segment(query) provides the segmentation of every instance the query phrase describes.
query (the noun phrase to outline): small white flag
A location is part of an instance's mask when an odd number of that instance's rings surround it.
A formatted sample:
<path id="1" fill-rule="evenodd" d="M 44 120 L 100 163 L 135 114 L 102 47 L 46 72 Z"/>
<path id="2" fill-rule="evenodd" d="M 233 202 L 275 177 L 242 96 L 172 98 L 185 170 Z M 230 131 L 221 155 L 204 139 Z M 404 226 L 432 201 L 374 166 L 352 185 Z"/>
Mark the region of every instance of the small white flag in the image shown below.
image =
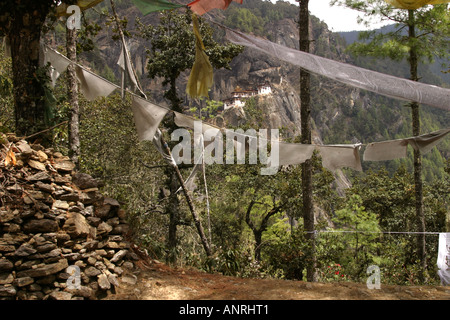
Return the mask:
<path id="1" fill-rule="evenodd" d="M 166 109 L 151 103 L 148 101 L 133 95 L 132 98 L 132 109 L 139 139 L 141 140 L 152 140 L 159 125 L 165 115 L 169 111 Z"/>
<path id="2" fill-rule="evenodd" d="M 99 76 L 84 69 L 79 66 L 76 66 L 76 73 L 77 77 L 80 82 L 80 90 L 88 101 L 94 100 L 100 96 L 106 97 L 112 93 L 118 86 L 100 77 Z"/>
<path id="3" fill-rule="evenodd" d="M 362 171 L 361 161 L 360 160 L 359 151 L 361 144 L 354 144 L 352 145 L 320 145 L 316 146 L 321 154 L 323 166 L 333 172 L 340 168 L 346 167 L 351 168 L 358 171 Z"/>
<path id="4" fill-rule="evenodd" d="M 450 285 L 450 233 L 440 233 L 439 236 L 438 258 L 437 260 L 438 274 L 441 280 L 442 285 Z"/>
<path id="5" fill-rule="evenodd" d="M 366 148 L 364 152 L 363 161 L 383 161 L 396 159 L 403 158 L 407 156 L 407 150 L 408 142 L 402 138 L 398 140 L 394 140 L 381 142 L 370 143 Z"/>
<path id="6" fill-rule="evenodd" d="M 279 165 L 289 165 L 300 164 L 311 158 L 313 153 L 315 149 L 314 145 L 307 144 L 287 143 L 283 142 L 279 142 Z"/>

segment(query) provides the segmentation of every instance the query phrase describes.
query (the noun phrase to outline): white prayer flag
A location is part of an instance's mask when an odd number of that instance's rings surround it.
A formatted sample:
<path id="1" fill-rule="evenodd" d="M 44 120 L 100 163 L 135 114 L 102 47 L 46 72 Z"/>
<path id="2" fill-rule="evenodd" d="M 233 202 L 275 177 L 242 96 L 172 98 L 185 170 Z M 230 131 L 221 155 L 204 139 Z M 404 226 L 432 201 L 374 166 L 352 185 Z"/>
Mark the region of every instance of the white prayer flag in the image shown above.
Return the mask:
<path id="1" fill-rule="evenodd" d="M 160 123 L 168 111 L 169 110 L 151 103 L 139 97 L 132 95 L 132 109 L 139 139 L 141 140 L 153 140 L 153 139 Z"/>
<path id="2" fill-rule="evenodd" d="M 44 47 L 43 50 L 44 56 L 44 60 L 43 62 L 45 66 L 49 62 L 51 66 L 49 75 L 52 81 L 52 84 L 53 88 L 56 84 L 56 81 L 60 75 L 62 73 L 65 71 L 71 62 L 69 59 L 48 47 Z"/>
<path id="3" fill-rule="evenodd" d="M 361 144 L 355 144 L 351 145 L 320 145 L 316 146 L 322 156 L 322 160 L 323 166 L 333 172 L 340 168 L 346 167 L 351 168 L 358 171 L 362 171 L 361 161 L 360 160 L 359 151 Z"/>
<path id="4" fill-rule="evenodd" d="M 313 153 L 315 149 L 315 145 L 305 144 L 299 144 L 291 143 L 279 142 L 279 165 L 289 165 L 300 164 L 311 158 Z"/>
<path id="5" fill-rule="evenodd" d="M 405 139 L 414 149 L 419 150 L 420 150 L 422 154 L 424 154 L 428 152 L 436 145 L 449 133 L 450 133 L 450 129 L 441 129 L 443 130 L 436 131 L 431 133 Z"/>
<path id="6" fill-rule="evenodd" d="M 438 256 L 437 260 L 438 274 L 441 280 L 442 285 L 450 285 L 450 233 L 440 233 L 439 235 Z"/>
<path id="7" fill-rule="evenodd" d="M 52 66 L 59 74 L 63 73 L 71 62 L 68 58 L 48 47 L 45 47 L 44 59 L 44 63 L 50 62 Z"/>
<path id="8" fill-rule="evenodd" d="M 99 76 L 84 69 L 79 66 L 76 66 L 76 73 L 77 77 L 80 82 L 80 90 L 88 101 L 94 100 L 98 97 L 101 96 L 105 97 L 111 94 L 118 86 L 104 79 Z"/>
<path id="9" fill-rule="evenodd" d="M 407 155 L 407 147 L 409 143 L 415 150 L 420 150 L 423 155 L 428 152 L 442 140 L 450 131 L 450 129 L 443 129 L 431 133 L 409 138 L 385 141 L 381 142 L 370 143 L 366 148 L 363 159 L 365 161 L 378 161 L 391 160 L 406 157 Z"/>
<path id="10" fill-rule="evenodd" d="M 363 157 L 363 161 L 380 161 L 391 160 L 399 158 L 407 157 L 407 150 L 408 142 L 403 139 L 398 140 L 394 140 L 381 142 L 370 143 L 366 148 Z"/>
<path id="11" fill-rule="evenodd" d="M 117 63 L 122 70 L 126 79 L 127 76 L 131 82 L 132 82 L 133 86 L 132 90 L 134 91 L 137 89 L 141 94 L 145 96 L 145 95 L 136 78 L 135 74 L 133 70 L 133 66 L 131 62 L 131 59 L 129 51 L 124 39 L 123 38 L 121 53 L 117 62 Z"/>

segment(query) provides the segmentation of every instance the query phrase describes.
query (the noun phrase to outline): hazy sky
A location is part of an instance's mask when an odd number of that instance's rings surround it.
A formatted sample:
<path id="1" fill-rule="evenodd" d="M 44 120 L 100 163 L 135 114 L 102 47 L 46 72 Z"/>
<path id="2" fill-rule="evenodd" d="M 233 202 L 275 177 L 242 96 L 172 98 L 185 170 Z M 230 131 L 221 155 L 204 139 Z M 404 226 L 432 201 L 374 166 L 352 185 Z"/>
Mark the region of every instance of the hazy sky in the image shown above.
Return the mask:
<path id="1" fill-rule="evenodd" d="M 312 15 L 316 16 L 321 20 L 325 22 L 331 30 L 336 32 L 343 31 L 365 30 L 364 25 L 358 24 L 357 21 L 358 12 L 357 11 L 338 6 L 329 6 L 330 0 L 309 0 L 309 9 Z M 287 0 L 292 3 L 297 4 L 299 3 L 293 0 Z M 376 28 L 380 26 L 372 26 L 371 29 Z M 270 0 L 275 3 L 277 0 Z"/>

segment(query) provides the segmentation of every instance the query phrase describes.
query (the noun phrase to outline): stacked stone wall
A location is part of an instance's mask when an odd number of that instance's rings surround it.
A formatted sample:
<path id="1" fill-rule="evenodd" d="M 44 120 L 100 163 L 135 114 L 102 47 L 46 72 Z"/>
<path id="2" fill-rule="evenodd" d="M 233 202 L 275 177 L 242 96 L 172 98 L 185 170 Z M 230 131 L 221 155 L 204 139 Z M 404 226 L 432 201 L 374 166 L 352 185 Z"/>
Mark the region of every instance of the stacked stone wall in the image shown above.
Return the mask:
<path id="1" fill-rule="evenodd" d="M 126 276 L 129 282 L 138 257 L 130 244 L 126 239 L 128 228 L 125 212 L 116 200 L 105 196 L 100 191 L 101 184 L 89 175 L 74 171 L 75 166 L 68 158 L 60 153 L 12 136 L 3 135 L 0 140 L 0 299 L 55 299 L 59 300 L 82 299 L 99 299 L 114 293 L 118 288 L 122 279 Z"/>

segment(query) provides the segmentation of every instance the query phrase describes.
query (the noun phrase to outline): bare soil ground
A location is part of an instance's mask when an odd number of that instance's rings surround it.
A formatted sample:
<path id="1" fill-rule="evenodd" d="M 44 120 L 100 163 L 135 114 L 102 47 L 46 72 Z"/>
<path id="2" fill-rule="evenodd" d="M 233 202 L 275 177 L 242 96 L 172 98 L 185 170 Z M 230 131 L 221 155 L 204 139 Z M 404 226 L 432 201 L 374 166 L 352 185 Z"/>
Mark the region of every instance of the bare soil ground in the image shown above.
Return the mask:
<path id="1" fill-rule="evenodd" d="M 154 262 L 149 265 L 142 265 L 139 271 L 133 275 L 125 276 L 120 286 L 114 295 L 108 297 L 112 300 L 450 300 L 450 287 L 436 286 L 409 286 L 381 285 L 381 289 L 368 289 L 365 283 L 340 282 L 332 283 L 311 283 L 300 281 L 269 279 L 257 279 L 239 278 L 207 273 L 191 269 L 172 268 L 162 263 Z"/>

